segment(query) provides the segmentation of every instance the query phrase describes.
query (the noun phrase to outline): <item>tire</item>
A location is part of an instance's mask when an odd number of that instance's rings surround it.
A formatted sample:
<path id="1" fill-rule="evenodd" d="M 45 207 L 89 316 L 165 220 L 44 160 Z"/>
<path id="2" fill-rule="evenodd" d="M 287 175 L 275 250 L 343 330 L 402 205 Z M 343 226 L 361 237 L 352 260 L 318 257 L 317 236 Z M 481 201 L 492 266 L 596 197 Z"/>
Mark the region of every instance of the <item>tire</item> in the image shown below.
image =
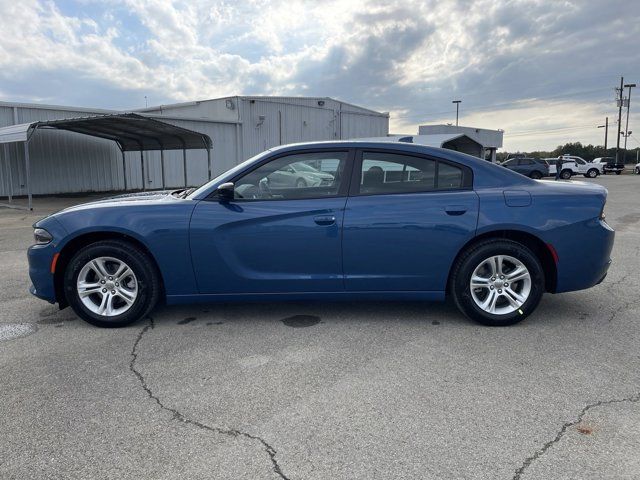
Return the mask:
<path id="1" fill-rule="evenodd" d="M 597 169 L 593 168 L 591 169 L 589 169 L 585 175 L 585 177 L 591 178 L 595 178 L 598 176 L 599 172 Z"/>
<path id="2" fill-rule="evenodd" d="M 450 284 L 451 294 L 459 310 L 469 318 L 479 323 L 489 326 L 506 326 L 515 324 L 527 318 L 536 308 L 545 290 L 544 274 L 540 261 L 530 249 L 524 245 L 510 240 L 489 239 L 472 246 L 460 255 L 453 266 Z M 512 272 L 517 272 L 509 267 L 518 263 L 526 268 L 530 278 L 521 280 L 514 280 L 513 285 L 506 285 L 509 289 L 514 288 L 517 293 L 522 295 L 524 302 L 507 302 L 507 289 L 498 276 L 492 277 L 497 279 L 505 293 L 498 294 L 501 289 L 488 278 L 486 283 L 494 288 L 486 287 L 471 289 L 471 279 L 475 272 L 475 279 L 479 276 L 483 277 L 492 273 L 478 274 L 480 268 L 487 268 L 490 259 L 498 256 L 504 258 L 503 266 L 509 266 L 504 269 L 506 278 Z M 490 296 L 492 291 L 496 298 L 494 314 L 483 308 L 478 304 Z M 480 298 L 484 293 L 488 297 Z"/>
<path id="3" fill-rule="evenodd" d="M 636 167 L 635 169 L 635 173 L 638 174 L 640 174 L 640 167 Z"/>
<path id="4" fill-rule="evenodd" d="M 566 169 L 561 171 L 560 176 L 561 178 L 566 180 L 570 179 L 572 175 L 572 171 L 568 169 Z"/>
<path id="5" fill-rule="evenodd" d="M 301 178 L 298 178 L 296 182 L 296 188 L 303 188 L 307 187 L 307 184 L 305 180 Z"/>
<path id="6" fill-rule="evenodd" d="M 619 170 L 615 172 L 617 176 L 618 175 L 619 175 L 623 172 Z"/>
<path id="7" fill-rule="evenodd" d="M 107 240 L 97 242 L 84 247 L 71 258 L 64 273 L 64 291 L 69 304 L 77 315 L 89 323 L 98 327 L 113 328 L 129 325 L 146 316 L 158 301 L 161 291 L 160 275 L 153 261 L 137 247 L 129 242 L 118 240 Z M 115 275 L 124 264 L 120 278 Z M 79 294 L 84 289 L 84 295 Z"/>
<path id="8" fill-rule="evenodd" d="M 537 180 L 542 178 L 543 176 L 541 172 L 537 171 L 532 171 L 530 174 L 530 178 L 535 179 Z"/>

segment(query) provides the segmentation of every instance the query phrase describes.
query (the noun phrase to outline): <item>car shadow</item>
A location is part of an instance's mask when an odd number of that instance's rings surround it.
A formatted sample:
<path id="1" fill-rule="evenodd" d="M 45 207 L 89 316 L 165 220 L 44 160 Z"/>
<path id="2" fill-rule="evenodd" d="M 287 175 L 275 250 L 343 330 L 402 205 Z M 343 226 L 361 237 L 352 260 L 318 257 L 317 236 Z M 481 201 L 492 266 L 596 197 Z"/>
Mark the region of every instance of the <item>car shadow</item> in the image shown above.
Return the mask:
<path id="1" fill-rule="evenodd" d="M 172 323 L 179 325 L 187 325 L 205 322 L 213 325 L 227 323 L 252 323 L 281 322 L 285 325 L 296 328 L 330 322 L 376 323 L 391 322 L 402 322 L 406 324 L 475 324 L 460 313 L 452 302 L 373 302 L 369 301 L 343 302 L 297 301 L 293 302 L 225 303 L 171 306 L 159 306 L 150 314 L 158 325 Z"/>

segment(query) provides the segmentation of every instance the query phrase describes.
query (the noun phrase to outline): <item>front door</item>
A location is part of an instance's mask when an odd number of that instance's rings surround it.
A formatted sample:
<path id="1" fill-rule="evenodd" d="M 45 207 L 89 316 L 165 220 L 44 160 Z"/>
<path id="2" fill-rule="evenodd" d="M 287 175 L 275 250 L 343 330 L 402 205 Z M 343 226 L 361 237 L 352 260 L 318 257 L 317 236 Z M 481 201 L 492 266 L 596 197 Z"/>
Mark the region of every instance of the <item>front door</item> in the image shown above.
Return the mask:
<path id="1" fill-rule="evenodd" d="M 210 294 L 242 293 L 330 292 L 343 290 L 341 232 L 348 185 L 346 172 L 350 166 L 348 151 L 320 151 L 308 153 L 290 154 L 272 159 L 234 180 L 234 199 L 230 201 L 203 200 L 195 208 L 190 225 L 190 240 L 193 262 L 200 293 Z M 291 168 L 295 163 L 302 163 L 305 168 Z"/>
<path id="2" fill-rule="evenodd" d="M 345 285 L 348 291 L 444 291 L 450 267 L 460 248 L 474 236 L 477 223 L 479 200 L 472 188 L 472 171 L 465 166 L 432 158 L 381 151 L 363 151 L 356 163 L 344 219 L 343 246 Z"/>

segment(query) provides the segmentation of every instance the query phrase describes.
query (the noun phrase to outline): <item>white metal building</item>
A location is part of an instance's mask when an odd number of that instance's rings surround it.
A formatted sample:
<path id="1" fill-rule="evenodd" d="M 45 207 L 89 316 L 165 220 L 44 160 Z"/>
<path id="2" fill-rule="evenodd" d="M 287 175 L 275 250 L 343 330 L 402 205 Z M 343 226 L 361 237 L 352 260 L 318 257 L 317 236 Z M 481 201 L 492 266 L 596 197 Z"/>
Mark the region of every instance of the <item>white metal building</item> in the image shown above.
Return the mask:
<path id="1" fill-rule="evenodd" d="M 389 115 L 329 98 L 309 97 L 265 97 L 235 96 L 217 99 L 168 105 L 138 110 L 146 115 L 187 129 L 206 134 L 213 141 L 212 156 L 212 175 L 217 175 L 246 159 L 273 146 L 297 142 L 384 136 L 388 134 Z M 184 185 L 183 153 L 178 151 L 158 151 L 144 152 L 144 180 L 140 166 L 140 154 L 129 152 L 125 153 L 125 168 L 123 173 L 121 152 L 114 142 L 71 132 L 41 130 L 36 133 L 30 143 L 31 185 L 34 194 L 45 194 L 121 190 L 126 183 L 130 189 L 150 189 L 179 187 Z M 119 113 L 111 110 L 0 102 L 0 127 L 40 121 Z M 0 196 L 26 195 L 26 187 L 24 153 L 19 144 L 0 145 Z M 189 185 L 199 185 L 208 180 L 207 151 L 189 150 L 187 155 Z M 165 177 L 163 186 L 160 156 L 164 155 Z"/>
<path id="2" fill-rule="evenodd" d="M 462 146 L 460 151 L 489 160 L 495 163 L 496 154 L 496 150 L 502 147 L 504 131 L 487 129 L 472 127 L 467 127 L 445 124 L 440 124 L 436 125 L 419 125 L 418 136 L 425 136 L 448 135 L 452 136 L 459 135 L 463 135 L 472 141 L 465 146 Z M 476 144 L 481 147 L 477 150 L 472 144 Z M 458 149 L 453 147 L 444 147 L 447 148 Z"/>

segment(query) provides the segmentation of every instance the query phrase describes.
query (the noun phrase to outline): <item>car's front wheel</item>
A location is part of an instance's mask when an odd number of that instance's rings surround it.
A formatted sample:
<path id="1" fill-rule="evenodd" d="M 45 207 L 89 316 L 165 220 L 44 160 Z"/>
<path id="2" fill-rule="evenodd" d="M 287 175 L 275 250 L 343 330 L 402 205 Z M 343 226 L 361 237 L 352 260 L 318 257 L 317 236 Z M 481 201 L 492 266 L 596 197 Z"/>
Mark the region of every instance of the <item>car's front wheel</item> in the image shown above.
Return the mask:
<path id="1" fill-rule="evenodd" d="M 541 172 L 537 171 L 532 171 L 530 175 L 530 178 L 535 179 L 541 179 L 543 176 Z"/>
<path id="2" fill-rule="evenodd" d="M 561 178 L 566 180 L 570 179 L 572 175 L 572 171 L 567 169 L 563 170 L 562 169 L 560 176 Z"/>
<path id="3" fill-rule="evenodd" d="M 468 317 L 482 324 L 493 326 L 506 326 L 520 322 L 535 310 L 545 290 L 544 275 L 540 262 L 534 253 L 526 246 L 514 241 L 491 239 L 478 244 L 464 252 L 456 262 L 452 271 L 451 292 L 458 308 Z"/>
<path id="4" fill-rule="evenodd" d="M 78 251 L 70 260 L 64 273 L 64 287 L 67 300 L 77 315 L 89 323 L 101 327 L 120 327 L 128 325 L 145 316 L 157 303 L 160 293 L 160 284 L 159 275 L 151 259 L 135 245 L 119 240 L 107 240 L 91 244 Z"/>

